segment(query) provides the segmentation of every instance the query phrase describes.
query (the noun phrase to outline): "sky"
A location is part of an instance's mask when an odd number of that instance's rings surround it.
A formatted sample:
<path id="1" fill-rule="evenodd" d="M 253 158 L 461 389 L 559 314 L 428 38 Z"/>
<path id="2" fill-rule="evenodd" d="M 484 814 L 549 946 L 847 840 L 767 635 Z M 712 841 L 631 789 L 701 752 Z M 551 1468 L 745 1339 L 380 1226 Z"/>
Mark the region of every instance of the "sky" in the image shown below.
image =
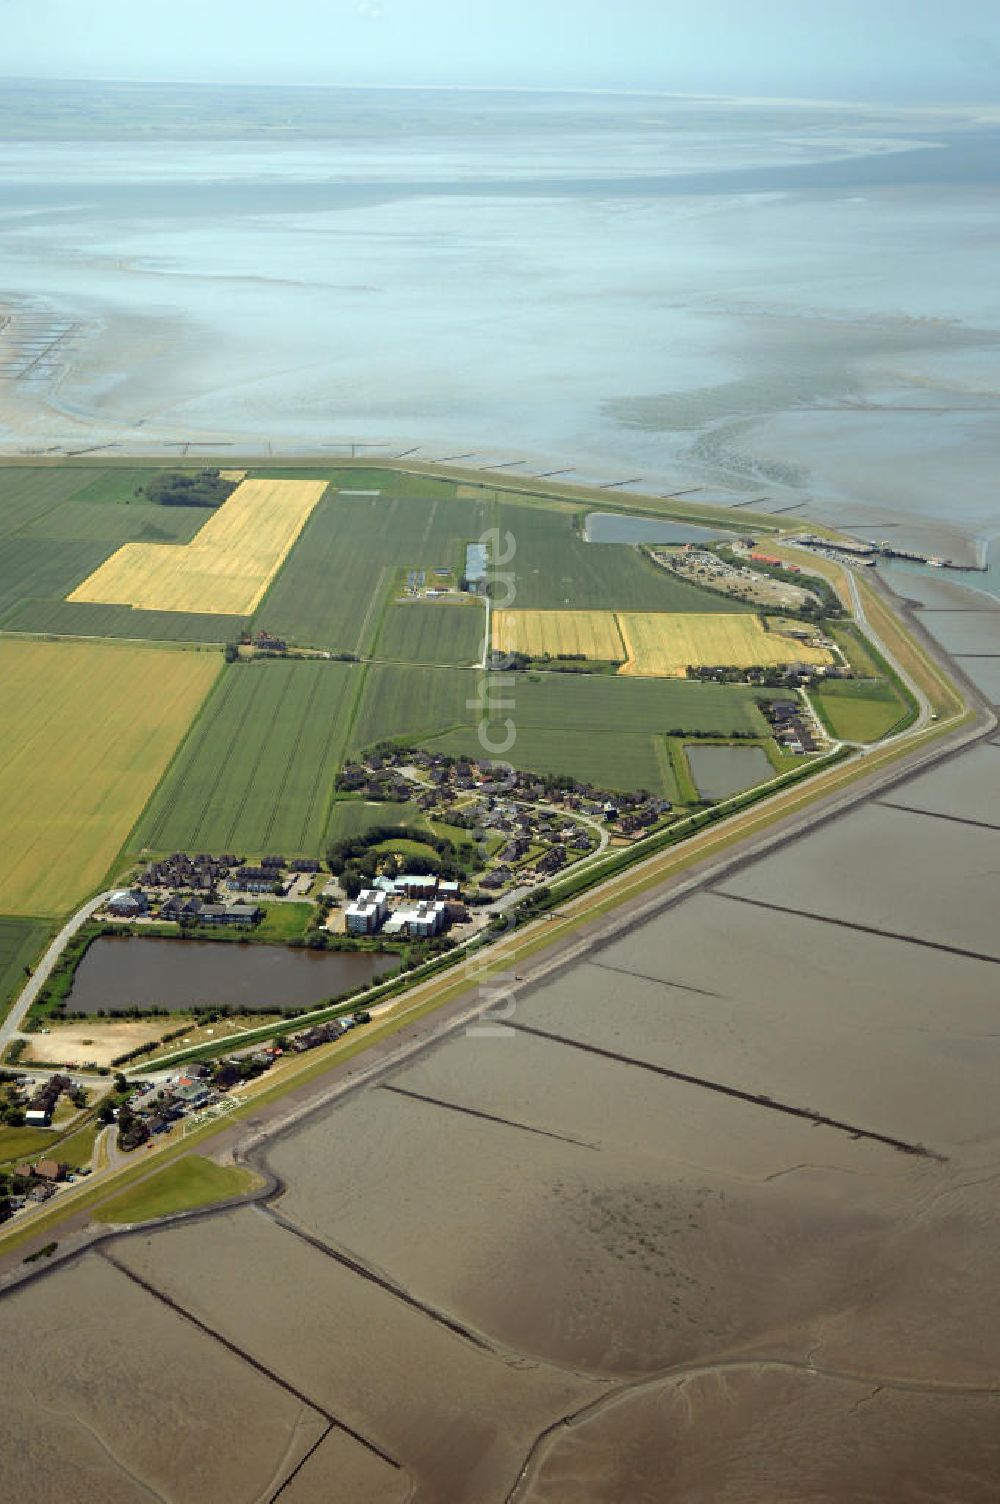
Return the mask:
<path id="1" fill-rule="evenodd" d="M 0 73 L 5 76 L 311 84 L 449 85 L 613 89 L 951 103 L 993 103 L 1000 97 L 1000 0 L 438 0 L 436 0 L 0 0 Z"/>

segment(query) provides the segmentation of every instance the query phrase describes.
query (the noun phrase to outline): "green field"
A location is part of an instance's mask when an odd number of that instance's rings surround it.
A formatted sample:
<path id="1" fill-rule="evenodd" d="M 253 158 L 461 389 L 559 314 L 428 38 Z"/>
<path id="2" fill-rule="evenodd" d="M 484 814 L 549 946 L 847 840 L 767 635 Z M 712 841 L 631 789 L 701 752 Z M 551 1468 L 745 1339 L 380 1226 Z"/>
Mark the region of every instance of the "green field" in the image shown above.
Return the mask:
<path id="1" fill-rule="evenodd" d="M 264 660 L 228 667 L 137 828 L 130 845 L 157 851 L 187 850 L 234 851 L 240 854 L 285 851 L 292 855 L 320 855 L 329 798 L 342 753 L 361 671 L 354 665 L 332 662 Z"/>
<path id="2" fill-rule="evenodd" d="M 109 467 L 96 474 L 91 470 L 87 472 L 91 477 L 76 494 L 75 499 L 82 502 L 109 505 L 134 504 L 137 499 L 135 493 L 142 490 L 150 479 L 165 470 L 197 468 L 179 464 L 175 466 L 145 466 L 114 468 Z"/>
<path id="3" fill-rule="evenodd" d="M 2 917 L 0 921 L 0 1020 L 4 1017 L 12 1001 L 26 980 L 25 967 L 35 964 L 49 936 L 51 926 L 42 920 Z"/>
<path id="4" fill-rule="evenodd" d="M 677 803 L 679 796 L 667 755 L 665 738 L 652 733 L 590 732 L 586 737 L 570 736 L 557 728 L 524 724 L 519 719 L 515 744 L 500 760 L 509 762 L 517 769 L 549 776 L 566 776 L 611 790 L 626 791 L 645 790 Z M 486 756 L 474 732 L 452 732 L 429 743 L 435 750 L 458 756 Z"/>
<path id="5" fill-rule="evenodd" d="M 13 610 L 3 624 L 6 631 L 59 636 L 94 636 L 142 639 L 153 641 L 224 643 L 238 641 L 250 618 L 210 614 L 136 610 L 128 606 L 58 600 L 30 600 Z"/>
<path id="6" fill-rule="evenodd" d="M 372 829 L 383 826 L 389 827 L 426 828 L 427 823 L 424 814 L 415 803 L 379 802 L 369 802 L 353 799 L 338 799 L 332 809 L 327 835 L 327 845 L 349 838 L 365 834 Z"/>
<path id="7" fill-rule="evenodd" d="M 24 600 L 35 597 L 61 598 L 97 568 L 113 550 L 113 546 L 96 542 L 57 542 L 18 535 L 0 539 L 0 620 Z"/>
<path id="8" fill-rule="evenodd" d="M 61 466 L 0 465 L 0 537 L 13 533 L 55 509 L 70 496 L 88 484 L 94 473 L 86 469 Z"/>
<path id="9" fill-rule="evenodd" d="M 370 666 L 351 739 L 351 750 L 358 751 L 390 737 L 413 743 L 451 729 L 460 730 L 473 724 L 473 712 L 466 707 L 466 700 L 476 696 L 480 678 L 478 672 L 444 668 L 438 669 L 377 664 Z"/>
<path id="10" fill-rule="evenodd" d="M 43 1156 L 55 1143 L 58 1136 L 50 1130 L 24 1127 L 5 1127 L 0 1127 L 0 1164 L 10 1164 L 23 1159 L 31 1159 L 37 1156 Z"/>
<path id="11" fill-rule="evenodd" d="M 441 495 L 429 493 L 425 482 L 415 495 L 405 488 L 373 496 L 345 496 L 332 489 L 313 513 L 298 542 L 255 615 L 255 623 L 299 645 L 311 645 L 339 652 L 368 653 L 374 645 L 384 607 L 401 568 L 431 570 L 461 563 L 464 542 L 476 539 L 489 523 L 489 509 L 486 503 L 454 499 L 452 487 L 440 487 Z M 357 489 L 378 489 L 376 480 L 367 477 L 357 480 Z M 343 476 L 337 476 L 333 484 L 345 485 Z"/>
<path id="12" fill-rule="evenodd" d="M 589 544 L 583 541 L 572 514 L 505 502 L 495 508 L 495 525 L 513 538 L 514 551 L 512 562 L 499 571 L 514 573 L 515 598 L 505 604 L 516 609 L 566 608 L 578 611 L 596 609 L 673 612 L 738 611 L 746 607 L 711 592 L 704 591 L 653 565 L 637 548 L 614 544 Z"/>
<path id="13" fill-rule="evenodd" d="M 208 509 L 192 507 L 169 507 L 137 502 L 124 506 L 106 506 L 93 501 L 88 503 L 75 496 L 51 512 L 27 525 L 21 532 L 21 536 L 65 541 L 102 542 L 115 549 L 125 542 L 189 543 L 212 514 Z"/>
<path id="14" fill-rule="evenodd" d="M 743 731 L 766 737 L 768 728 L 754 701 L 769 692 L 744 686 L 707 684 L 675 680 L 625 680 L 605 676 L 547 674 L 505 676 L 507 686 L 493 691 L 514 702 L 488 725 L 488 739 L 498 748 L 509 715 L 516 735 L 510 751 L 494 753 L 524 770 L 566 775 L 623 790 L 646 788 L 675 800 L 676 788 L 664 738 L 669 731 L 722 735 Z M 388 738 L 432 742 L 434 749 L 454 755 L 489 756 L 478 738 L 479 712 L 465 703 L 476 696 L 481 677 L 477 672 L 375 665 L 370 668 L 351 743 L 356 751 Z"/>
<path id="15" fill-rule="evenodd" d="M 175 1161 L 100 1206 L 94 1213 L 96 1220 L 114 1224 L 139 1222 L 225 1200 L 243 1193 L 259 1182 L 251 1171 L 239 1166 L 222 1166 L 200 1156 L 193 1155 Z"/>
<path id="16" fill-rule="evenodd" d="M 0 467 L 0 620 L 24 602 L 44 600 L 59 602 L 126 541 L 187 542 L 204 522 L 207 513 L 197 508 L 168 508 L 138 503 L 116 506 L 102 505 L 101 497 L 117 484 L 114 473 L 71 468 Z"/>
<path id="17" fill-rule="evenodd" d="M 811 692 L 810 697 L 826 727 L 838 740 L 874 742 L 886 735 L 908 714 L 909 707 L 891 684 L 886 681 L 839 680 L 827 682 Z"/>
<path id="18" fill-rule="evenodd" d="M 375 657 L 385 660 L 435 665 L 470 665 L 481 661 L 486 622 L 485 607 L 481 604 L 446 604 L 415 601 L 389 606 L 375 650 Z"/>

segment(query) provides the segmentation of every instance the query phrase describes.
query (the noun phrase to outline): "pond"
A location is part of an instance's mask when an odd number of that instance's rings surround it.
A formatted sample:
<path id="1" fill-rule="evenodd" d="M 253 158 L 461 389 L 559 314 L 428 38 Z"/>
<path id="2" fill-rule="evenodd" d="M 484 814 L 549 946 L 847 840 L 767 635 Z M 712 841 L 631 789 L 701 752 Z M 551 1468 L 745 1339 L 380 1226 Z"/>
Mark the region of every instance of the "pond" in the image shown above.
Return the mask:
<path id="1" fill-rule="evenodd" d="M 374 979 L 399 965 L 396 955 L 350 952 L 319 952 L 283 946 L 146 937 L 103 937 L 93 941 L 78 969 L 67 1002 L 68 1010 L 94 1014 L 99 1010 L 163 1007 L 171 1011 L 213 1005 L 248 1006 L 257 1009 L 306 1007 Z"/>
<path id="2" fill-rule="evenodd" d="M 730 538 L 734 535 L 724 527 L 709 528 L 637 515 L 598 513 L 587 514 L 583 536 L 585 542 L 601 544 L 641 544 L 660 545 L 708 542 Z"/>
<path id="3" fill-rule="evenodd" d="M 685 744 L 685 751 L 694 781 L 701 797 L 705 799 L 723 799 L 765 782 L 774 775 L 772 766 L 763 748 L 756 746 Z"/>

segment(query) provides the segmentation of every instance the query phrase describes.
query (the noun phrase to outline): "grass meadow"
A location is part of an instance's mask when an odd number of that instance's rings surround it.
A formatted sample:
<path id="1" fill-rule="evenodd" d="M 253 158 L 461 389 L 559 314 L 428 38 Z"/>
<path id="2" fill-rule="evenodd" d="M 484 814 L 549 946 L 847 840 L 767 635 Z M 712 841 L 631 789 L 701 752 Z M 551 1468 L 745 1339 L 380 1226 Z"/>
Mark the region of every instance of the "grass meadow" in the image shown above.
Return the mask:
<path id="1" fill-rule="evenodd" d="M 810 692 L 810 697 L 826 727 L 837 738 L 848 741 L 873 742 L 885 736 L 908 714 L 909 708 L 889 681 L 836 680 L 823 684 Z"/>

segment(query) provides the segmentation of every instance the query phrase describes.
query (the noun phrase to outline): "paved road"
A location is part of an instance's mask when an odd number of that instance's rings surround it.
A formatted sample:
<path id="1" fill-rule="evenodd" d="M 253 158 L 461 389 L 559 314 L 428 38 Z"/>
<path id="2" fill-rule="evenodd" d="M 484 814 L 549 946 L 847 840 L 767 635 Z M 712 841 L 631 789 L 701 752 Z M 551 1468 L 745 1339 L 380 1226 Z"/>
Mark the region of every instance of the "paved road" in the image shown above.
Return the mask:
<path id="1" fill-rule="evenodd" d="M 63 926 L 53 940 L 0 1027 L 0 1057 L 17 1034 L 28 1011 L 49 978 L 67 943 L 111 896 L 109 889 L 89 900 Z"/>

